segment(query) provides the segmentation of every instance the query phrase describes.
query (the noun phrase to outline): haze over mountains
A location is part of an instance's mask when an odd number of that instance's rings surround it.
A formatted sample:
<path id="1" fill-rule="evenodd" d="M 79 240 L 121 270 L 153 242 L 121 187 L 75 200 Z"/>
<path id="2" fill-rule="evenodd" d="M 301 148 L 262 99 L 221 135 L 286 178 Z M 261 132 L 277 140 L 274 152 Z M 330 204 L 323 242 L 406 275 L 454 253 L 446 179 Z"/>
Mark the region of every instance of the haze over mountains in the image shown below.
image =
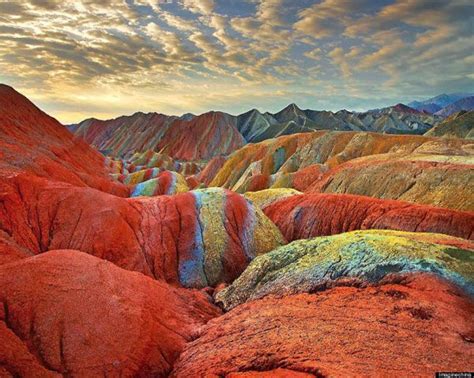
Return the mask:
<path id="1" fill-rule="evenodd" d="M 474 109 L 474 93 L 454 93 L 450 94 L 442 94 L 426 100 L 420 101 L 414 101 L 407 104 L 408 106 L 418 110 L 433 114 L 444 116 L 448 116 L 458 111 L 465 110 L 470 110 Z"/>

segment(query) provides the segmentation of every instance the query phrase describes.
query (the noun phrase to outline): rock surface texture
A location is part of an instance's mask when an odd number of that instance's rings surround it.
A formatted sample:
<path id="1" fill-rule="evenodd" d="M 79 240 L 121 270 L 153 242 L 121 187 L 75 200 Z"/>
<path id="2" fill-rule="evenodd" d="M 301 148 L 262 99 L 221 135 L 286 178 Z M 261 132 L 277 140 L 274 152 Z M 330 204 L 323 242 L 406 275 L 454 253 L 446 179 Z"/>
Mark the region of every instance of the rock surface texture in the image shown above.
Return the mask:
<path id="1" fill-rule="evenodd" d="M 473 147 L 471 141 L 456 139 L 443 139 L 409 135 L 387 135 L 359 132 L 330 132 L 319 131 L 311 133 L 295 134 L 248 145 L 232 153 L 210 183 L 211 186 L 221 186 L 240 192 L 260 190 L 272 187 L 287 187 L 307 191 L 323 182 L 333 181 L 332 177 L 337 174 L 352 175 L 339 189 L 335 186 L 340 180 L 334 180 L 327 190 L 333 192 L 337 190 L 363 195 L 364 191 L 370 195 L 396 199 L 411 190 L 405 197 L 418 201 L 439 206 L 443 205 L 459 209 L 467 204 L 461 202 L 467 200 L 468 195 L 464 192 L 459 206 L 453 205 L 456 200 L 452 190 L 455 184 L 462 189 L 473 180 Z M 429 194 L 440 198 L 423 198 L 423 194 L 414 195 L 414 191 L 430 190 L 432 185 L 435 193 Z M 347 189 L 353 176 L 359 176 L 357 189 Z M 390 181 L 381 183 L 382 177 Z M 420 175 L 420 171 L 426 168 L 426 172 Z M 440 182 L 440 188 L 436 189 Z"/>
<path id="2" fill-rule="evenodd" d="M 160 151 L 175 159 L 190 160 L 208 159 L 219 154 L 228 154 L 244 145 L 245 140 L 236 127 L 231 116 L 220 112 L 211 112 L 187 119 L 155 113 L 136 113 L 131 116 L 124 116 L 111 120 L 103 121 L 95 119 L 88 119 L 72 127 L 75 134 L 91 144 L 113 156 L 120 157 L 130 156 L 137 151 L 142 152 L 147 150 Z"/>
<path id="3" fill-rule="evenodd" d="M 425 135 L 433 137 L 454 138 L 474 139 L 474 109 L 469 111 L 464 111 L 458 112 L 445 119 L 445 120 L 429 130 Z"/>
<path id="4" fill-rule="evenodd" d="M 196 291 L 173 288 L 162 282 L 155 281 L 140 274 L 123 270 L 108 262 L 77 251 L 63 250 L 50 252 L 0 267 L 0 372 L 13 376 L 47 377 L 60 376 L 164 376 L 172 369 L 173 363 L 186 343 L 192 340 L 197 330 L 211 318 L 219 315 L 220 311 L 210 303 L 209 297 Z"/>
<path id="5" fill-rule="evenodd" d="M 474 355 L 472 318 L 474 311 L 474 303 L 454 286 L 433 276 L 415 275 L 364 287 L 339 286 L 320 292 L 287 296 L 282 298 L 270 297 L 244 304 L 216 319 L 210 321 L 202 330 L 198 339 L 188 344 L 176 363 L 171 377 L 223 376 L 228 377 L 271 377 L 275 376 L 290 377 L 389 376 L 431 376 L 437 371 L 472 371 L 474 367 Z"/>
<path id="6" fill-rule="evenodd" d="M 80 139 L 75 138 L 57 121 L 40 110 L 26 98 L 7 85 L 0 84 L 0 175 L 3 183 L 18 175 L 29 175 L 42 177 L 82 187 L 89 187 L 122 196 L 128 196 L 128 189 L 124 186 L 113 182 L 108 178 L 109 170 L 106 166 L 104 157 Z"/>
<path id="7" fill-rule="evenodd" d="M 241 195 L 219 188 L 194 191 L 173 196 L 141 197 L 130 199 L 121 198 L 89 188 L 85 188 L 37 179 L 18 177 L 5 187 L 2 195 L 4 207 L 0 209 L 0 224 L 5 232 L 12 237 L 18 246 L 36 254 L 53 249 L 76 249 L 110 261 L 125 269 L 137 271 L 158 279 L 190 287 L 213 286 L 221 282 L 232 282 L 255 256 L 267 252 L 284 243 L 284 239 L 278 229 L 263 213 L 258 207 L 252 205 Z"/>
<path id="8" fill-rule="evenodd" d="M 438 243 L 447 237 L 436 234 L 424 234 L 376 230 L 378 231 L 358 231 L 327 237 L 323 237 L 293 242 L 255 259 L 232 285 L 217 293 L 216 299 L 227 310 L 246 302 L 270 295 L 284 295 L 321 290 L 338 280 L 345 279 L 366 282 L 378 282 L 388 275 L 413 272 L 432 272 L 460 286 L 470 295 L 474 295 L 474 250 L 459 248 Z"/>

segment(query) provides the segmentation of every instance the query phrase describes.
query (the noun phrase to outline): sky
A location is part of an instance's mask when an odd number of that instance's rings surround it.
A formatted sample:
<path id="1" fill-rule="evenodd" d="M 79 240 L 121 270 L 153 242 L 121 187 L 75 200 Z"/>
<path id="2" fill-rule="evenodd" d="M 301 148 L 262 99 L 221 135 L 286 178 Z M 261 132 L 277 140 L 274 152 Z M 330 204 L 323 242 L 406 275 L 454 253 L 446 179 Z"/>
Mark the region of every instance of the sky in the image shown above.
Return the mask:
<path id="1" fill-rule="evenodd" d="M 452 92 L 472 92 L 474 88 L 474 2 L 470 0 L 145 0 L 28 0 L 8 1 L 0 0 L 0 82 L 11 85 L 61 122 L 74 123 L 90 117 L 105 119 L 141 111 L 179 115 L 188 112 L 199 114 L 213 109 L 238 114 L 253 108 L 274 112 L 293 102 L 302 108 L 333 110 L 346 109 L 360 111 Z"/>

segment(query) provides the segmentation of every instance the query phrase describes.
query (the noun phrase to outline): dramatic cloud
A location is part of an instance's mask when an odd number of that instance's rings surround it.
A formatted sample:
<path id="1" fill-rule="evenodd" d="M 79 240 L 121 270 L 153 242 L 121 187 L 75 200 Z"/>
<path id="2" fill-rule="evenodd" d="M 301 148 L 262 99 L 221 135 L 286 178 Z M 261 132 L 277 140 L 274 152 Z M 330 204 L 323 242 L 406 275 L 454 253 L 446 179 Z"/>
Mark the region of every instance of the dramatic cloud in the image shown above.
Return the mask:
<path id="1" fill-rule="evenodd" d="M 474 40 L 472 34 L 474 7 L 468 0 L 244 0 L 91 0 L 75 1 L 53 0 L 0 1 L 0 80 L 18 88 L 63 122 L 73 122 L 90 116 L 109 117 L 140 110 L 170 113 L 199 112 L 215 109 L 237 113 L 251 107 L 274 111 L 290 102 L 296 102 L 304 107 L 334 109 L 343 108 L 364 109 L 446 92 L 472 90 L 474 82 L 473 65 Z"/>

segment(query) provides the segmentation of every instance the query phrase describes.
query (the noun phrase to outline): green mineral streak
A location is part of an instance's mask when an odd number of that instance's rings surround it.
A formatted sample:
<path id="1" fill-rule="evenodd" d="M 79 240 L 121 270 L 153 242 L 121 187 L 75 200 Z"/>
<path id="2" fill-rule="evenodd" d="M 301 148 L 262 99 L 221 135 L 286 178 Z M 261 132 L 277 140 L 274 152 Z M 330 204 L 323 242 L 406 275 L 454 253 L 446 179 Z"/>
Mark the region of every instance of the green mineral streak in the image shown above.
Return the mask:
<path id="1" fill-rule="evenodd" d="M 225 307 L 230 308 L 247 300 L 259 298 L 269 294 L 277 294 L 310 291 L 330 281 L 343 277 L 351 277 L 373 282 L 377 282 L 389 273 L 426 272 L 436 274 L 462 287 L 469 293 L 474 294 L 474 252 L 453 247 L 419 240 L 420 235 L 426 236 L 426 240 L 436 240 L 440 235 L 381 230 L 369 230 L 352 232 L 326 237 L 295 241 L 256 258 L 233 284 L 219 294 L 217 299 L 224 303 Z"/>

